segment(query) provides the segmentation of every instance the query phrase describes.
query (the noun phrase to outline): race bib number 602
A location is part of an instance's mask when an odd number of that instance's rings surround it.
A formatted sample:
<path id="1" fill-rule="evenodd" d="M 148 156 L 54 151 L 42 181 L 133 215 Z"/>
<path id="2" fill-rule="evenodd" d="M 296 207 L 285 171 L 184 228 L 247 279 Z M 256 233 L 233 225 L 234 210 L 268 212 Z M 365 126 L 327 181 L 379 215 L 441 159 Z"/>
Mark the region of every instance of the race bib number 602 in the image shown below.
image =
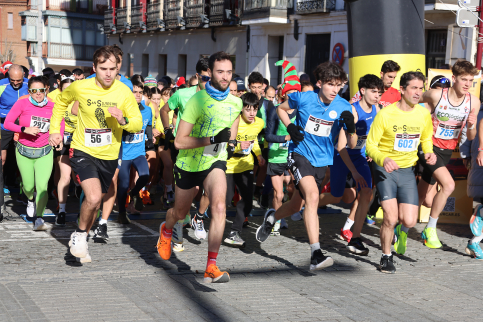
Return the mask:
<path id="1" fill-rule="evenodd" d="M 90 147 L 99 147 L 111 144 L 112 142 L 112 130 L 110 129 L 87 129 L 86 127 L 85 132 L 85 146 Z"/>
<path id="2" fill-rule="evenodd" d="M 317 118 L 311 115 L 310 115 L 308 120 L 307 121 L 304 131 L 313 135 L 315 135 L 321 137 L 329 137 L 334 122 L 333 121 L 329 121 Z"/>
<path id="3" fill-rule="evenodd" d="M 417 150 L 419 143 L 420 138 L 420 134 L 402 134 L 396 133 L 394 144 L 394 150 L 401 152 L 411 152 Z"/>

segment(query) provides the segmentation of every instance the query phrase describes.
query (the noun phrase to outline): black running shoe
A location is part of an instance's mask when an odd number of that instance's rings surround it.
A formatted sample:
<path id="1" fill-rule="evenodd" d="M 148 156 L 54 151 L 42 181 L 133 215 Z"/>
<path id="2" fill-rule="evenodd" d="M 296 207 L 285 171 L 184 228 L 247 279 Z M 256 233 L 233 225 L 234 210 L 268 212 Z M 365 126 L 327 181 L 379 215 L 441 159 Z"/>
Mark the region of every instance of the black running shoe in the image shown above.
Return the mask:
<path id="1" fill-rule="evenodd" d="M 108 234 L 107 233 L 107 224 L 101 224 L 96 228 L 95 233 L 93 238 L 97 239 L 108 240 L 109 238 Z"/>
<path id="2" fill-rule="evenodd" d="M 393 259 L 393 255 L 389 256 L 382 255 L 379 268 L 380 271 L 384 273 L 393 274 L 396 272 L 396 268 L 395 268 Z"/>
<path id="3" fill-rule="evenodd" d="M 259 226 L 256 232 L 256 237 L 257 241 L 262 242 L 264 242 L 270 235 L 272 231 L 274 225 L 276 221 L 274 217 L 275 209 L 270 209 L 266 211 L 262 225 Z M 271 221 L 269 221 L 266 219 L 272 216 Z M 270 222 L 273 221 L 273 223 Z"/>
<path id="4" fill-rule="evenodd" d="M 363 243 L 362 242 L 360 237 L 356 237 L 358 238 L 351 238 L 351 239 L 347 246 L 346 246 L 348 250 L 352 253 L 357 254 L 355 255 L 367 256 L 369 252 L 369 249 L 365 247 Z"/>
<path id="5" fill-rule="evenodd" d="M 119 212 L 117 222 L 121 224 L 130 224 L 131 222 L 131 221 L 126 212 Z"/>
<path id="6" fill-rule="evenodd" d="M 318 270 L 326 268 L 332 266 L 334 262 L 332 258 L 329 256 L 325 256 L 321 249 L 315 250 L 311 258 L 310 270 Z"/>
<path id="7" fill-rule="evenodd" d="M 61 212 L 56 216 L 55 225 L 58 226 L 65 226 L 66 220 L 66 216 L 65 212 Z"/>

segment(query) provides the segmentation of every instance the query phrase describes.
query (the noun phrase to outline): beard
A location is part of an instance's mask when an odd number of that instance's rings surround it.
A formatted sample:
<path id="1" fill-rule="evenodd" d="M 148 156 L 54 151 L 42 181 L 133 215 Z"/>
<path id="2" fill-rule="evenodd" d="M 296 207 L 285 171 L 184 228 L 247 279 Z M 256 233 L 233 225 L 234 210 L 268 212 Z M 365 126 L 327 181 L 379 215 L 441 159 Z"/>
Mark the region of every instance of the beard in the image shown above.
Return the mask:
<path id="1" fill-rule="evenodd" d="M 14 90 L 18 90 L 22 87 L 22 83 L 20 83 L 20 84 L 16 86 L 12 83 L 10 83 L 10 84 Z"/>
<path id="2" fill-rule="evenodd" d="M 214 80 L 216 79 L 212 78 L 211 80 L 211 84 L 214 88 L 218 90 L 218 91 L 225 92 L 229 86 L 229 82 L 226 83 L 228 84 L 224 87 L 218 82 Z"/>

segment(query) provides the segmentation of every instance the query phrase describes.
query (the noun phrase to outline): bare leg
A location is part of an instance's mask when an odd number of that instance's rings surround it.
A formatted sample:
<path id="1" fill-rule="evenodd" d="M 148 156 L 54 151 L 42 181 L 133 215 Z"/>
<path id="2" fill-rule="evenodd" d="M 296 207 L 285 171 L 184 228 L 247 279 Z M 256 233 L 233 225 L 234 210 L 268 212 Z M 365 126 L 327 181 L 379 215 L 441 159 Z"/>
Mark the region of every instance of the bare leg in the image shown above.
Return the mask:
<path id="1" fill-rule="evenodd" d="M 204 181 L 203 185 L 211 206 L 211 213 L 210 232 L 208 236 L 208 251 L 218 253 L 221 243 L 224 231 L 226 216 L 226 206 L 225 202 L 227 189 L 225 172 L 223 170 L 215 168 L 208 175 Z"/>
<path id="2" fill-rule="evenodd" d="M 100 180 L 96 178 L 91 178 L 85 180 L 81 182 L 81 186 L 84 192 L 85 196 L 84 202 L 82 204 L 80 213 L 79 224 L 79 229 L 84 230 L 88 232 L 91 228 L 95 220 L 97 211 L 100 207 L 101 202 L 104 195 L 102 192 Z"/>

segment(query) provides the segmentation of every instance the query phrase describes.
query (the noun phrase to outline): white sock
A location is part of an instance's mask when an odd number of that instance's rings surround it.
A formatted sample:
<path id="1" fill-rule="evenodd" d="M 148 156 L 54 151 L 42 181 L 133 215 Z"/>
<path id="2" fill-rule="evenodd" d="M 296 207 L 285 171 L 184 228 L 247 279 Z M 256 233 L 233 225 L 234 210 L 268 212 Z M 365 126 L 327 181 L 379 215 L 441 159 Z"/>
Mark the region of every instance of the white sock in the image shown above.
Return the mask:
<path id="1" fill-rule="evenodd" d="M 352 226 L 354 223 L 354 221 L 348 218 L 347 219 L 343 228 L 344 232 L 346 230 L 350 230 Z"/>
<path id="2" fill-rule="evenodd" d="M 172 185 L 166 185 L 167 192 L 173 191 L 172 190 Z"/>
<path id="3" fill-rule="evenodd" d="M 99 225 L 106 224 L 107 224 L 107 220 L 101 218 L 99 221 Z"/>
<path id="4" fill-rule="evenodd" d="M 427 228 L 436 228 L 436 225 L 439 218 L 435 219 L 434 218 L 430 216 L 429 219 L 428 223 L 426 227 Z"/>
<path id="5" fill-rule="evenodd" d="M 409 228 L 405 227 L 402 223 L 401 225 L 401 231 L 404 231 L 407 235 Z"/>
<path id="6" fill-rule="evenodd" d="M 59 203 L 59 213 L 64 212 L 65 212 L 66 204 L 67 203 Z"/>
<path id="7" fill-rule="evenodd" d="M 384 254 L 383 252 L 382 256 L 385 256 L 390 257 L 392 254 L 393 253 L 389 254 Z"/>
<path id="8" fill-rule="evenodd" d="M 311 253 L 311 257 L 315 251 L 319 249 L 320 249 L 320 244 L 318 241 L 317 243 L 311 244 L 310 243 Z"/>

